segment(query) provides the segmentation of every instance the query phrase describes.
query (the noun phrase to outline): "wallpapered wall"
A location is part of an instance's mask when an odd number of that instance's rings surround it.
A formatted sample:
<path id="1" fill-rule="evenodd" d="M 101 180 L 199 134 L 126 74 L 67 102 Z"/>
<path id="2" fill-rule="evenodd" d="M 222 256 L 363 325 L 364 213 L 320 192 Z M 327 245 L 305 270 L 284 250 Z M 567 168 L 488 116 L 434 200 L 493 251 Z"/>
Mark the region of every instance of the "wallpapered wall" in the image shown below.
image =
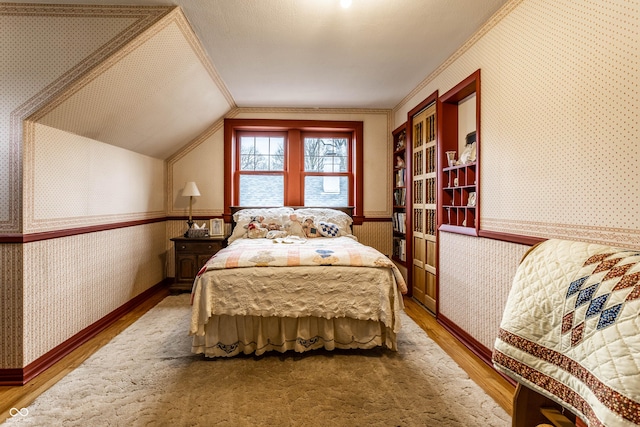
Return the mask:
<path id="1" fill-rule="evenodd" d="M 27 120 L 68 90 L 82 76 L 168 13 L 170 7 L 147 7 L 137 8 L 102 6 L 14 5 L 0 3 L 0 25 L 8 36 L 0 42 L 2 99 L 0 106 L 0 173 L 5 175 L 0 181 L 0 233 L 36 232 L 164 215 L 164 162 Z M 166 232 L 164 222 L 23 244 L 0 244 L 1 285 L 0 290 L 0 369 L 22 368 L 165 277 L 165 246 Z"/>
<path id="2" fill-rule="evenodd" d="M 105 223 L 155 216 L 164 217 L 164 161 L 44 125 L 27 123 L 32 132 L 28 132 L 25 166 L 32 172 L 25 182 L 26 187 L 24 209 L 26 227 L 30 232 L 52 230 L 73 226 L 77 227 L 87 221 Z"/>
<path id="3" fill-rule="evenodd" d="M 166 231 L 164 221 L 146 225 L 40 241 L 24 245 L 24 318 L 22 328 L 24 354 L 20 366 L 27 365 L 67 339 L 124 304 L 140 293 L 161 281 L 165 275 L 166 252 Z"/>
<path id="4" fill-rule="evenodd" d="M 132 8 L 107 6 L 70 6 L 14 4 L 0 3 L 0 26 L 5 36 L 0 44 L 0 55 L 3 59 L 0 65 L 0 88 L 3 95 L 0 104 L 0 233 L 14 233 L 22 231 L 21 212 L 21 189 L 22 121 L 43 107 L 53 98 L 62 93 L 76 80 L 94 66 L 103 61 L 134 37 L 169 11 L 167 7 Z"/>
<path id="5" fill-rule="evenodd" d="M 437 89 L 442 94 L 477 69 L 481 68 L 481 229 L 514 234 L 584 240 L 638 248 L 640 244 L 640 180 L 636 179 L 640 168 L 638 144 L 640 137 L 640 66 L 638 60 L 640 3 L 614 0 L 592 1 L 525 0 L 510 2 L 477 35 L 413 92 L 394 111 L 396 126 L 404 122 L 408 111 Z M 440 233 L 440 312 L 470 333 L 488 348 L 492 348 L 513 275 L 524 249 L 519 245 L 446 233 Z"/>

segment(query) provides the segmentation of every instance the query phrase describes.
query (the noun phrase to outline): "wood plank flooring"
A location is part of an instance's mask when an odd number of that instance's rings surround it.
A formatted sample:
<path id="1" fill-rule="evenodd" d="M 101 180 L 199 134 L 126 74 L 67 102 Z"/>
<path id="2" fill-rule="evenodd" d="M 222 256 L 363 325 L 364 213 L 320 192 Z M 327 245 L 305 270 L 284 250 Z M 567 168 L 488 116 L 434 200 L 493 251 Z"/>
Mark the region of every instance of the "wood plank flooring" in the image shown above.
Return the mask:
<path id="1" fill-rule="evenodd" d="M 112 325 L 84 344 L 47 370 L 23 386 L 6 386 L 0 387 L 0 424 L 10 417 L 11 408 L 25 408 L 30 404 L 41 394 L 78 366 L 100 348 L 138 319 L 145 313 L 168 295 L 168 290 L 163 290 L 152 297 L 121 318 Z M 436 321 L 434 317 L 413 300 L 405 298 L 405 311 L 432 339 L 464 369 L 471 378 L 485 390 L 508 414 L 512 414 L 512 400 L 514 392 L 514 387 L 502 377 L 478 358 L 440 325 Z"/>
<path id="2" fill-rule="evenodd" d="M 515 387 L 503 377 L 479 358 L 438 323 L 433 315 L 428 312 L 417 302 L 409 298 L 405 298 L 405 312 L 467 373 L 472 380 L 476 383 L 504 409 L 509 415 L 513 415 L 513 398 L 515 391 Z"/>

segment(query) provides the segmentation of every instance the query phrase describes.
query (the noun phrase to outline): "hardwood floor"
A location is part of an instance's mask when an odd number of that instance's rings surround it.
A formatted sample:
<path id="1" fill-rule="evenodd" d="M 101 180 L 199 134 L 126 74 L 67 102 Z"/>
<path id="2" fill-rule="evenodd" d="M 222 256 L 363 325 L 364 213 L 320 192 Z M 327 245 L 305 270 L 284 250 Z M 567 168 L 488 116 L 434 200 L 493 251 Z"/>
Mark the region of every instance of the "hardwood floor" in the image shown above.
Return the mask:
<path id="1" fill-rule="evenodd" d="M 467 373 L 472 380 L 476 383 L 504 409 L 509 415 L 513 415 L 513 398 L 515 391 L 515 387 L 493 369 L 480 359 L 438 323 L 433 315 L 429 313 L 417 302 L 409 298 L 405 298 L 405 312 Z"/>
<path id="2" fill-rule="evenodd" d="M 4 422 L 10 415 L 12 408 L 22 409 L 28 406 L 41 394 L 78 366 L 95 352 L 138 319 L 145 313 L 168 295 L 168 291 L 163 290 L 121 318 L 88 342 L 84 344 L 47 370 L 23 386 L 8 386 L 0 387 L 0 423 Z M 430 337 L 466 371 L 468 375 L 508 413 L 512 415 L 512 400 L 514 392 L 514 387 L 465 347 L 440 325 L 436 322 L 435 318 L 417 303 L 411 299 L 405 298 L 405 311 Z"/>

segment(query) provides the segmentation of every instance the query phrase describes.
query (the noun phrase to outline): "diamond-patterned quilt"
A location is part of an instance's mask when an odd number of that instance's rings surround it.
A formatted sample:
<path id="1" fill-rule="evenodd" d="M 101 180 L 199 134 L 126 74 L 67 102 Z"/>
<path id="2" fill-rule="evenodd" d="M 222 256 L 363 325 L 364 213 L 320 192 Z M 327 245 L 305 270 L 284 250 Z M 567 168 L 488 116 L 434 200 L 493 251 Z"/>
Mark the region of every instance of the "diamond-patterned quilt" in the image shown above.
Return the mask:
<path id="1" fill-rule="evenodd" d="M 493 354 L 493 363 L 496 368 L 518 381 L 570 409 L 590 426 L 640 426 L 640 251 L 588 243 L 550 239 L 533 248 L 525 257 L 517 270 L 504 312 Z"/>

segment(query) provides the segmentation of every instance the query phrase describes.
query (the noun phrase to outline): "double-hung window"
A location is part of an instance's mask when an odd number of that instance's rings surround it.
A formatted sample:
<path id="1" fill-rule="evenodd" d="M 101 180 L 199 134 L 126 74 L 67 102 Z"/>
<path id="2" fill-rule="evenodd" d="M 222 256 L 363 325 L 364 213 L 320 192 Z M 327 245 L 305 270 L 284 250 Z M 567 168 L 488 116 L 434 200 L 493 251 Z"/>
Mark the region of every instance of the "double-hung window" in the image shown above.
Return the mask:
<path id="1" fill-rule="evenodd" d="M 350 135 L 326 132 L 310 132 L 302 134 L 303 154 L 303 169 L 302 173 L 304 185 L 304 206 L 349 206 L 349 196 L 351 173 L 350 151 L 351 141 Z"/>
<path id="2" fill-rule="evenodd" d="M 287 133 L 275 132 L 259 132 L 243 131 L 237 133 L 237 145 L 236 149 L 237 157 L 237 172 L 239 180 L 238 191 L 239 199 L 238 206 L 283 206 L 284 202 L 285 176 L 285 144 L 287 140 Z"/>
<path id="3" fill-rule="evenodd" d="M 344 122 L 322 121 L 225 119 L 225 213 L 229 212 L 229 206 L 251 206 L 256 207 L 277 206 L 341 207 L 353 206 L 356 217 L 362 208 L 362 122 Z"/>

